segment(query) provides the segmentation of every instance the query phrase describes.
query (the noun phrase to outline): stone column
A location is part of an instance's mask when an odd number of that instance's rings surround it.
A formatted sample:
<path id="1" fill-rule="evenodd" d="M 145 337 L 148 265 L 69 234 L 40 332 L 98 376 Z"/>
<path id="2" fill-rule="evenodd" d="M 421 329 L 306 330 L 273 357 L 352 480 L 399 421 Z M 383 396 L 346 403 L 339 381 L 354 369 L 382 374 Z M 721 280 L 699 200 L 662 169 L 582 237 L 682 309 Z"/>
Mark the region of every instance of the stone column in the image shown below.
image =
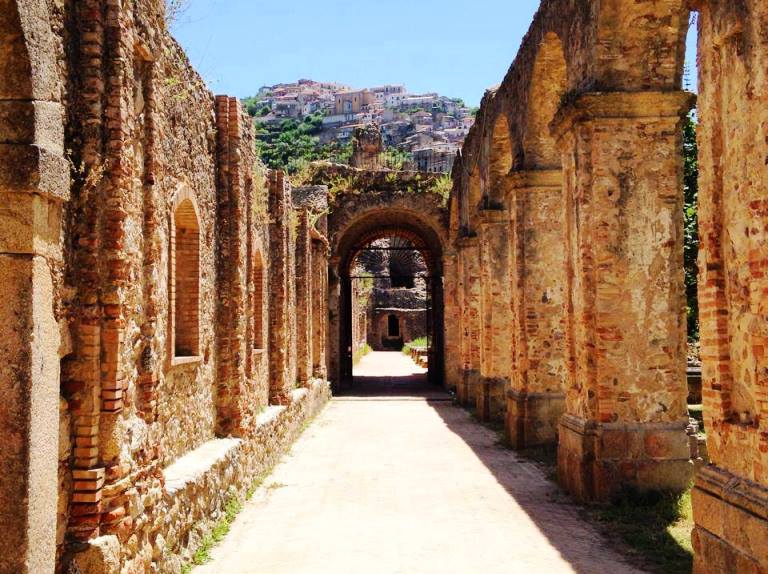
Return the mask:
<path id="1" fill-rule="evenodd" d="M 270 216 L 269 231 L 270 235 L 269 290 L 270 297 L 269 306 L 269 356 L 270 390 L 269 395 L 271 404 L 283 404 L 288 400 L 290 347 L 291 336 L 290 321 L 290 288 L 288 283 L 290 239 L 289 241 L 290 207 L 284 174 L 278 171 L 269 173 L 269 210 Z"/>
<path id="2" fill-rule="evenodd" d="M 308 385 L 312 376 L 312 316 L 313 312 L 311 299 L 312 295 L 312 252 L 308 212 L 306 208 L 300 212 L 296 241 L 296 310 L 297 332 L 297 383 L 303 386 Z"/>
<path id="3" fill-rule="evenodd" d="M 462 384 L 463 378 L 462 343 L 461 299 L 458 255 L 452 251 L 443 256 L 444 314 L 445 345 L 444 350 L 445 372 L 445 379 L 444 384 L 447 389 L 456 389 L 457 394 Z"/>
<path id="4" fill-rule="evenodd" d="M 511 387 L 507 394 L 507 409 L 506 432 L 511 443 L 516 449 L 556 443 L 559 418 L 564 412 L 566 371 L 565 352 L 564 292 L 566 283 L 562 199 L 562 175 L 560 170 L 532 170 L 517 172 L 510 176 L 510 190 L 507 202 L 510 206 L 512 235 L 511 244 L 513 266 L 510 279 L 512 298 L 515 363 Z"/>
<path id="5" fill-rule="evenodd" d="M 702 2 L 699 20 L 699 70 L 700 80 L 698 140 L 699 160 L 699 229 L 700 233 L 699 286 L 703 408 L 710 465 L 699 470 L 692 496 L 695 526 L 693 536 L 695 574 L 714 574 L 724 572 L 768 572 L 768 320 L 768 177 L 767 172 L 768 80 L 763 72 L 768 68 L 768 43 L 764 24 L 768 19 L 768 6 L 763 2 L 730 3 Z"/>
<path id="6" fill-rule="evenodd" d="M 498 419 L 503 421 L 506 408 L 506 392 L 509 385 L 511 370 L 511 357 L 514 346 L 513 339 L 509 284 L 509 228 L 507 212 L 502 209 L 486 209 L 480 211 L 479 236 L 482 275 L 481 298 L 482 319 L 481 338 L 480 384 L 475 398 L 478 416 L 482 420 Z"/>
<path id="7" fill-rule="evenodd" d="M 560 422 L 558 463 L 560 483 L 578 499 L 606 499 L 624 485 L 657 489 L 684 489 L 690 481 L 693 469 L 687 431 L 689 424 L 686 401 L 684 300 L 682 248 L 682 183 L 681 122 L 691 105 L 691 95 L 680 92 L 648 92 L 640 93 L 592 93 L 582 95 L 559 111 L 552 125 L 562 153 L 568 285 L 566 306 L 568 369 L 566 411 Z"/>
<path id="8" fill-rule="evenodd" d="M 312 241 L 312 308 L 312 371 L 313 377 L 325 380 L 328 376 L 326 361 L 326 344 L 328 328 L 328 243 L 324 236 L 318 233 Z"/>
<path id="9" fill-rule="evenodd" d="M 328 314 L 328 328 L 326 350 L 326 357 L 328 368 L 328 374 L 334 393 L 339 393 L 347 381 L 343 380 L 345 374 L 342 354 L 347 352 L 342 343 L 343 328 L 348 312 L 349 305 L 345 305 L 343 299 L 352 283 L 340 276 L 340 257 L 332 256 L 329 261 L 327 310 Z"/>
<path id="10" fill-rule="evenodd" d="M 476 390 L 480 380 L 480 331 L 481 327 L 480 316 L 480 276 L 479 243 L 477 236 L 466 236 L 457 240 L 456 248 L 459 252 L 460 278 L 459 290 L 462 298 L 461 317 L 461 341 L 463 369 L 462 380 L 457 392 L 457 398 L 462 405 L 475 405 Z"/>
<path id="11" fill-rule="evenodd" d="M 222 292 L 218 302 L 216 335 L 217 353 L 216 395 L 217 416 L 216 431 L 218 436 L 241 435 L 245 432 L 244 424 L 248 407 L 245 403 L 246 357 L 250 356 L 247 348 L 248 280 L 243 270 L 246 266 L 247 256 L 247 200 L 244 196 L 241 139 L 240 106 L 237 99 L 218 95 L 215 100 L 215 111 L 217 134 L 217 192 L 218 214 L 216 223 L 218 245 L 217 282 Z"/>
<path id="12" fill-rule="evenodd" d="M 69 170 L 63 155 L 63 113 L 59 103 L 38 100 L 29 95 L 17 100 L 11 93 L 4 100 L 6 86 L 0 86 L 0 251 L 0 331 L 3 335 L 0 347 L 0 461 L 3 475 L 0 485 L 0 572 L 30 574 L 54 571 L 56 548 L 59 422 L 59 326 L 54 312 L 57 295 L 54 282 L 62 264 L 60 239 L 62 205 L 69 197 Z"/>

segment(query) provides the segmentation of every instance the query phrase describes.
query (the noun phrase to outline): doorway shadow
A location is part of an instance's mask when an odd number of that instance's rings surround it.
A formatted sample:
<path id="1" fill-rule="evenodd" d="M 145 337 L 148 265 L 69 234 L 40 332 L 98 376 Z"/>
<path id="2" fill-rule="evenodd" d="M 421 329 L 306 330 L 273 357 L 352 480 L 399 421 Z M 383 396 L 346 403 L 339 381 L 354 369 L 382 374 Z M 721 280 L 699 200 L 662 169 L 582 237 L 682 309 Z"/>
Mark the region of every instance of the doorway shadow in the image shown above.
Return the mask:
<path id="1" fill-rule="evenodd" d="M 445 390 L 430 383 L 428 371 L 417 366 L 410 357 L 398 352 L 373 352 L 362 359 L 361 363 L 355 368 L 351 385 L 338 394 L 336 398 L 359 398 L 387 400 L 406 399 L 451 402 L 451 397 Z"/>

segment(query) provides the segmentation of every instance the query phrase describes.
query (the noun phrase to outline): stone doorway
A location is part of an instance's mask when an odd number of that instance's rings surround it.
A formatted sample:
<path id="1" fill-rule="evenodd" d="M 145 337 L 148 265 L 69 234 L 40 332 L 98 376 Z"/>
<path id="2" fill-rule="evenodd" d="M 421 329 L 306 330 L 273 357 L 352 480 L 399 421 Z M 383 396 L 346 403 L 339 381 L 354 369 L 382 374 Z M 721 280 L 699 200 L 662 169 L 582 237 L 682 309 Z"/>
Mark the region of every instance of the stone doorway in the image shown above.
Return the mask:
<path id="1" fill-rule="evenodd" d="M 347 267 L 349 276 L 344 278 L 343 307 L 347 312 L 341 327 L 343 361 L 350 391 L 359 385 L 371 386 L 376 384 L 388 386 L 395 382 L 409 384 L 416 383 L 439 382 L 434 375 L 436 355 L 434 343 L 437 338 L 434 302 L 436 285 L 429 262 L 434 259 L 421 241 L 390 230 L 383 236 L 376 235 L 358 244 Z"/>

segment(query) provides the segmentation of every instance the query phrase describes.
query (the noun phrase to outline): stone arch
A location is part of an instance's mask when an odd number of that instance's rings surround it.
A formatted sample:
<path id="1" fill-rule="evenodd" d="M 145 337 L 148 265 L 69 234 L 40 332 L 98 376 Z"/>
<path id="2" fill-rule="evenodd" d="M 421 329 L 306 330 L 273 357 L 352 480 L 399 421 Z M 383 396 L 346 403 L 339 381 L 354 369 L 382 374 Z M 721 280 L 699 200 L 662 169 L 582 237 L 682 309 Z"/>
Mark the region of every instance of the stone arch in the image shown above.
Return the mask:
<path id="1" fill-rule="evenodd" d="M 561 165 L 560 153 L 557 149 L 555 139 L 551 134 L 550 125 L 559 108 L 567 89 L 567 67 L 562 44 L 557 34 L 551 32 L 546 34 L 537 53 L 533 67 L 528 99 L 524 144 L 524 169 L 559 169 Z"/>
<path id="2" fill-rule="evenodd" d="M 54 101 L 58 100 L 57 87 L 59 83 L 54 49 L 55 44 L 49 21 L 48 8 L 44 0 L 0 0 L 0 69 L 0 100 L 33 100 Z"/>
<path id="3" fill-rule="evenodd" d="M 685 52 L 684 45 L 690 10 L 687 0 L 672 0 L 664 2 L 628 2 L 624 0 L 602 0 L 599 4 L 599 10 L 595 18 L 596 31 L 593 91 L 609 91 L 624 90 L 628 91 L 657 90 L 665 91 L 679 89 L 681 83 Z"/>
<path id="4" fill-rule="evenodd" d="M 0 485 L 0 524 L 4 525 L 0 551 L 4 569 L 15 572 L 53 572 L 55 568 L 57 516 L 56 496 L 68 496 L 67 487 L 58 492 L 58 452 L 59 436 L 60 412 L 60 356 L 70 352 L 59 340 L 60 326 L 55 312 L 59 292 L 51 270 L 61 265 L 60 239 L 62 205 L 69 197 L 69 168 L 63 156 L 64 115 L 58 101 L 59 71 L 56 51 L 58 45 L 51 29 L 46 0 L 0 0 L 0 131 L 3 151 L 0 155 L 0 227 L 7 231 L 0 240 L 0 274 L 6 278 L 3 293 L 5 313 L 0 313 L 5 339 L 0 358 L 5 370 L 0 379 L 0 394 L 6 399 L 0 411 L 0 443 L 15 447 L 0 449 L 0 460 L 6 476 Z M 63 408 L 61 417 L 68 416 Z"/>
<path id="5" fill-rule="evenodd" d="M 489 161 L 489 180 L 488 207 L 500 207 L 504 204 L 505 187 L 504 182 L 514 163 L 514 151 L 509 121 L 505 112 L 500 112 L 496 118 L 490 138 Z"/>
<path id="6" fill-rule="evenodd" d="M 430 277 L 431 296 L 435 313 L 432 321 L 433 343 L 433 354 L 430 365 L 430 379 L 441 382 L 443 375 L 443 258 L 447 248 L 447 214 L 438 195 L 426 193 L 406 193 L 370 192 L 365 194 L 347 194 L 337 197 L 329 219 L 329 237 L 332 256 L 329 282 L 330 308 L 329 371 L 337 390 L 343 390 L 351 384 L 352 364 L 350 350 L 351 342 L 348 326 L 352 319 L 351 296 L 352 286 L 350 271 L 358 253 L 367 245 L 379 239 L 396 237 L 410 242 L 425 260 Z"/>

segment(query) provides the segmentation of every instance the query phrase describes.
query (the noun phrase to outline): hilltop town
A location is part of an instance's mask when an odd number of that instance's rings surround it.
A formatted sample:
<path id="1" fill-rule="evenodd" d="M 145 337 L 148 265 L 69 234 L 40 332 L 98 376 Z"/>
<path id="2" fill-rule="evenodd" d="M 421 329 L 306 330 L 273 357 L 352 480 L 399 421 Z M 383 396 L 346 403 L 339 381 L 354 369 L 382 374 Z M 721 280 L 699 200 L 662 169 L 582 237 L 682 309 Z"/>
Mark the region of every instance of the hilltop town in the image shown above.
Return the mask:
<path id="1" fill-rule="evenodd" d="M 307 159 L 332 159 L 344 163 L 350 153 L 349 143 L 356 129 L 373 124 L 379 126 L 387 152 L 382 159 L 384 163 L 435 173 L 450 173 L 456 155 L 474 122 L 475 110 L 459 99 L 442 96 L 436 93 L 411 94 L 404 85 L 385 85 L 362 89 L 354 89 L 345 85 L 303 79 L 298 82 L 261 87 L 256 96 L 244 100 L 248 110 L 255 119 L 259 132 L 263 155 L 270 167 L 295 167 L 297 152 Z M 280 152 L 277 147 L 291 143 L 290 149 Z"/>

